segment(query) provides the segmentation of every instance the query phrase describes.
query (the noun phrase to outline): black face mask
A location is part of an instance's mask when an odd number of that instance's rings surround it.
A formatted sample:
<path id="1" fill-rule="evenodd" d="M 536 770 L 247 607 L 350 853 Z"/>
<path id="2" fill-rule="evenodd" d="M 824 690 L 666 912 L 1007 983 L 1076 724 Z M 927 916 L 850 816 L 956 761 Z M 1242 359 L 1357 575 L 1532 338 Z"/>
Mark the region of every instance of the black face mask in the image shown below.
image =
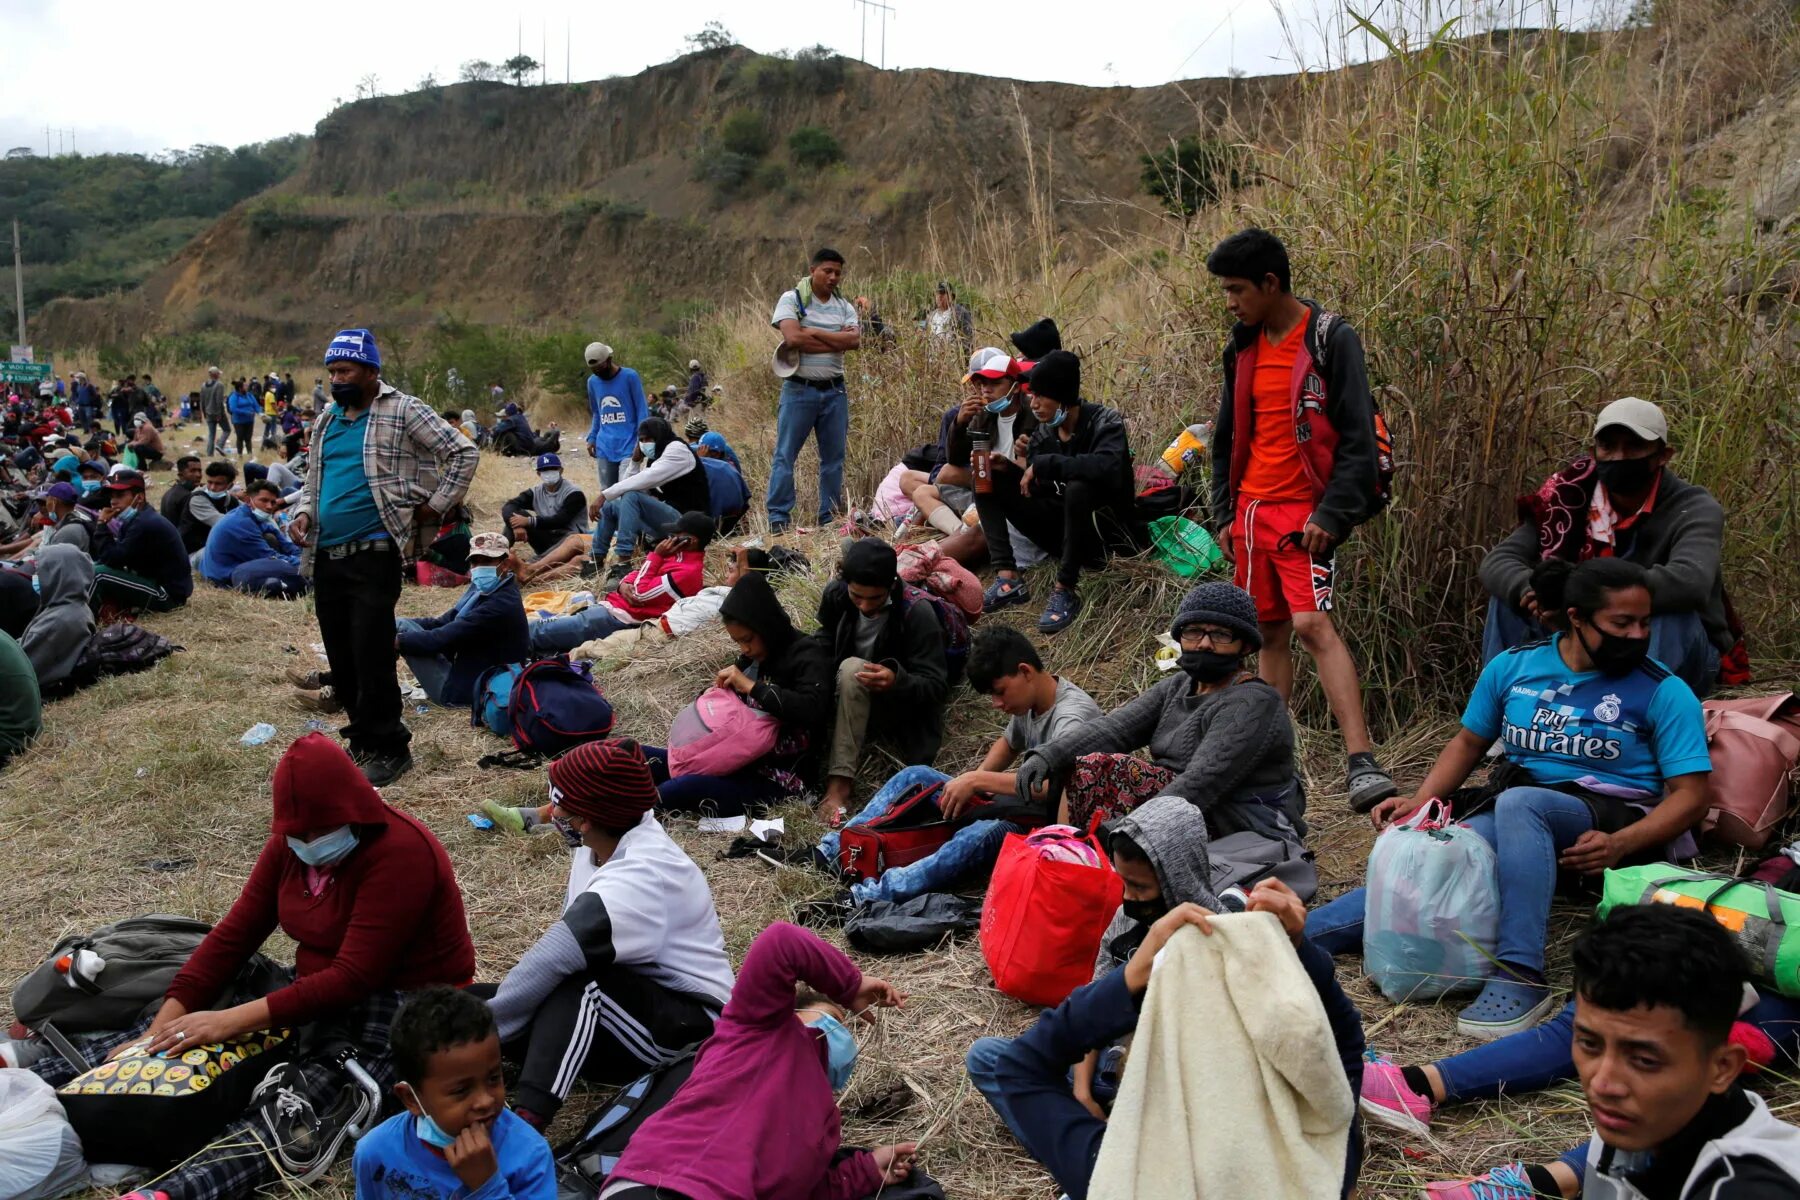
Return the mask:
<path id="1" fill-rule="evenodd" d="M 1598 478 L 1608 491 L 1634 495 L 1648 489 L 1660 469 L 1654 465 L 1653 457 L 1632 459 L 1623 459 L 1598 462 L 1595 467 Z"/>
<path id="2" fill-rule="evenodd" d="M 1207 650 L 1190 651 L 1184 650 L 1178 655 L 1177 664 L 1190 678 L 1202 684 L 1217 683 L 1229 678 L 1242 668 L 1242 654 L 1225 654 Z"/>
<path id="3" fill-rule="evenodd" d="M 1162 897 L 1156 899 L 1136 901 L 1124 900 L 1120 909 L 1129 920 L 1146 925 L 1154 923 L 1169 911 L 1169 907 Z"/>
<path id="4" fill-rule="evenodd" d="M 1597 670 L 1610 677 L 1620 677 L 1630 674 L 1645 662 L 1648 656 L 1650 642 L 1649 638 L 1633 638 L 1612 634 L 1596 629 L 1600 639 L 1598 645 L 1591 647 L 1578 630 L 1577 635 Z"/>
<path id="5" fill-rule="evenodd" d="M 330 386 L 331 397 L 335 403 L 345 407 L 362 407 L 364 400 L 363 388 L 359 384 L 334 382 Z"/>

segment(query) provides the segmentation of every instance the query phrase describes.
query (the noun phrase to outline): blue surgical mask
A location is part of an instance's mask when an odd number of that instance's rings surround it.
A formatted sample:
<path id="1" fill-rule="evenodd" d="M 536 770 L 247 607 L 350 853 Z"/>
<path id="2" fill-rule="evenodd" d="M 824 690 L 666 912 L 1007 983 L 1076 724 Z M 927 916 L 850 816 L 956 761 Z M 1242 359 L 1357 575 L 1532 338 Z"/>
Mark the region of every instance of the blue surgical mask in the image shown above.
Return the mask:
<path id="1" fill-rule="evenodd" d="M 1044 427 L 1053 429 L 1060 426 L 1064 421 L 1069 410 L 1065 407 L 1059 405 L 1056 414 L 1050 419 L 1040 423 Z"/>
<path id="2" fill-rule="evenodd" d="M 810 1028 L 823 1035 L 827 1049 L 827 1075 L 833 1091 L 841 1093 L 848 1085 L 858 1057 L 858 1049 L 854 1037 L 844 1025 L 829 1014 L 820 1014 L 819 1019 L 811 1024 Z"/>
<path id="3" fill-rule="evenodd" d="M 1000 414 L 1013 404 L 1014 396 L 1010 389 L 1005 395 L 984 405 L 986 411 L 991 414 Z"/>
<path id="4" fill-rule="evenodd" d="M 124 509 L 119 515 L 117 519 L 123 524 L 128 522 L 136 516 L 138 512 L 138 507 L 134 506 Z"/>
<path id="5" fill-rule="evenodd" d="M 455 1143 L 456 1138 L 446 1133 L 433 1117 L 424 1111 L 420 1102 L 421 1112 L 415 1116 L 415 1134 L 426 1144 L 438 1149 L 446 1149 Z M 407 1086 L 417 1103 L 419 1095 L 409 1082 Z"/>
<path id="6" fill-rule="evenodd" d="M 83 480 L 78 482 L 78 486 L 83 497 L 90 496 L 102 489 L 103 485 L 102 481 L 98 480 Z"/>
<path id="7" fill-rule="evenodd" d="M 331 867 L 342 861 L 358 844 L 357 834 L 350 825 L 343 825 L 308 842 L 289 835 L 286 840 L 293 853 L 306 865 L 314 867 Z"/>
<path id="8" fill-rule="evenodd" d="M 470 580 L 474 587 L 483 594 L 492 593 L 500 584 L 500 574 L 497 566 L 473 566 L 470 571 Z"/>
<path id="9" fill-rule="evenodd" d="M 652 441 L 639 441 L 638 447 L 646 461 L 653 459 L 656 452 L 656 444 Z"/>
<path id="10" fill-rule="evenodd" d="M 229 494 L 229 488 L 216 491 L 210 488 L 203 488 L 204 494 L 214 500 L 218 500 L 226 498 Z"/>

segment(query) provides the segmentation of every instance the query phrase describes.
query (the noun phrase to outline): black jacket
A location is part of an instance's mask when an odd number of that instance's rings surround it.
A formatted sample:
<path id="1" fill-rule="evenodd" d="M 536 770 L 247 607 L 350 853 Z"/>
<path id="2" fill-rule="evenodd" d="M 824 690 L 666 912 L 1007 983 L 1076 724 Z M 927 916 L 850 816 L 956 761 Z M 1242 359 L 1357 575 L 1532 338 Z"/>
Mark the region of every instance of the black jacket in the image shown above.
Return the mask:
<path id="1" fill-rule="evenodd" d="M 154 509 L 146 507 L 124 524 L 119 535 L 103 547 L 96 547 L 95 563 L 138 574 L 163 587 L 175 604 L 184 604 L 193 591 L 192 572 L 189 555 L 176 528 Z"/>
<path id="2" fill-rule="evenodd" d="M 1032 436 L 1027 451 L 1028 465 L 1034 470 L 1034 496 L 1042 484 L 1051 483 L 1059 496 L 1068 483 L 1085 482 L 1095 493 L 1095 508 L 1111 510 L 1124 528 L 1135 529 L 1135 487 L 1130 446 L 1124 417 L 1116 410 L 1084 401 L 1080 406 L 1080 416 L 1074 435 L 1064 442 L 1058 429 L 1039 424 Z"/>
<path id="3" fill-rule="evenodd" d="M 889 743 L 906 764 L 931 764 L 942 744 L 949 687 L 949 671 L 946 656 L 946 635 L 931 604 L 908 602 L 902 584 L 895 582 L 888 619 L 877 637 L 872 660 L 896 672 L 892 688 L 874 697 L 870 733 Z M 833 580 L 824 590 L 818 611 L 819 637 L 828 648 L 832 667 L 857 654 L 855 641 L 858 613 L 842 580 Z"/>
<path id="4" fill-rule="evenodd" d="M 418 619 L 418 627 L 397 634 L 398 651 L 411 655 L 443 655 L 452 664 L 440 700 L 446 706 L 469 704 L 479 677 L 490 667 L 529 660 L 529 629 L 516 576 L 504 575 L 498 587 L 484 596 L 471 586 L 443 615 Z"/>
<path id="5" fill-rule="evenodd" d="M 1011 445 L 1002 446 L 994 443 L 999 417 L 982 410 L 975 414 L 966 426 L 957 424 L 952 416 L 947 438 L 947 464 L 968 469 L 973 447 L 973 439 L 976 434 L 984 434 L 990 439 L 990 451 L 1012 458 Z M 1015 436 L 1033 437 L 1040 424 L 1028 403 L 1024 403 L 1015 419 L 1014 430 Z"/>
<path id="6" fill-rule="evenodd" d="M 833 666 L 827 645 L 819 639 L 797 632 L 764 576 L 752 574 L 738 581 L 720 607 L 720 618 L 744 625 L 758 634 L 764 642 L 765 658 L 759 666 L 747 656 L 739 656 L 736 664 L 740 671 L 755 672 L 750 698 L 757 707 L 779 719 L 784 740 L 802 746 L 786 763 L 778 762 L 773 765 L 787 765 L 813 784 L 818 757 L 825 746 L 833 709 Z"/>
<path id="7" fill-rule="evenodd" d="M 553 547 L 570 533 L 584 531 L 587 505 L 584 493 L 565 479 L 556 497 L 559 502 L 554 512 L 547 515 L 538 514 L 532 488 L 528 488 L 503 504 L 501 512 L 503 524 L 511 534 L 510 519 L 519 514 L 535 517 L 524 537 L 534 550 L 541 553 Z"/>

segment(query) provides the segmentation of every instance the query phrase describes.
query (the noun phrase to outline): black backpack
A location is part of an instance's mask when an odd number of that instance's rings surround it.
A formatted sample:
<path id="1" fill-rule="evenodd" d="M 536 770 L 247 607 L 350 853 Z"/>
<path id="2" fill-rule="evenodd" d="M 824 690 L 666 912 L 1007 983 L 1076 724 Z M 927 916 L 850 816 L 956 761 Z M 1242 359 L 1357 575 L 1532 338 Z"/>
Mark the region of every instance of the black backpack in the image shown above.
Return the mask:
<path id="1" fill-rule="evenodd" d="M 91 636 L 89 643 L 76 667 L 76 673 L 91 678 L 108 675 L 133 673 L 149 669 L 158 662 L 183 648 L 166 638 L 132 622 L 122 622 L 98 628 Z"/>
<path id="2" fill-rule="evenodd" d="M 648 1119 L 667 1105 L 694 1071 L 697 1051 L 691 1049 L 678 1059 L 643 1076 L 626 1086 L 582 1122 L 583 1133 L 557 1150 L 558 1200 L 596 1200 L 631 1138 Z"/>

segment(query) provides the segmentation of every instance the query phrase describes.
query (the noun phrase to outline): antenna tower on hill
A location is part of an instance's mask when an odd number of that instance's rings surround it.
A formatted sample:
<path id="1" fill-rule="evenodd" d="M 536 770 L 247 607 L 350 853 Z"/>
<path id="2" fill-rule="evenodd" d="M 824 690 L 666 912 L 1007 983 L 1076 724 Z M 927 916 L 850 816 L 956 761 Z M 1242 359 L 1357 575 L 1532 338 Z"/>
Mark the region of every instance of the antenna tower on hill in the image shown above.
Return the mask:
<path id="1" fill-rule="evenodd" d="M 853 0 L 861 9 L 861 49 L 859 57 L 867 63 L 866 42 L 866 34 L 867 18 L 871 9 L 879 10 L 880 30 L 880 68 L 885 70 L 885 29 L 887 20 L 890 14 L 897 15 L 896 10 L 890 5 L 879 0 Z"/>

